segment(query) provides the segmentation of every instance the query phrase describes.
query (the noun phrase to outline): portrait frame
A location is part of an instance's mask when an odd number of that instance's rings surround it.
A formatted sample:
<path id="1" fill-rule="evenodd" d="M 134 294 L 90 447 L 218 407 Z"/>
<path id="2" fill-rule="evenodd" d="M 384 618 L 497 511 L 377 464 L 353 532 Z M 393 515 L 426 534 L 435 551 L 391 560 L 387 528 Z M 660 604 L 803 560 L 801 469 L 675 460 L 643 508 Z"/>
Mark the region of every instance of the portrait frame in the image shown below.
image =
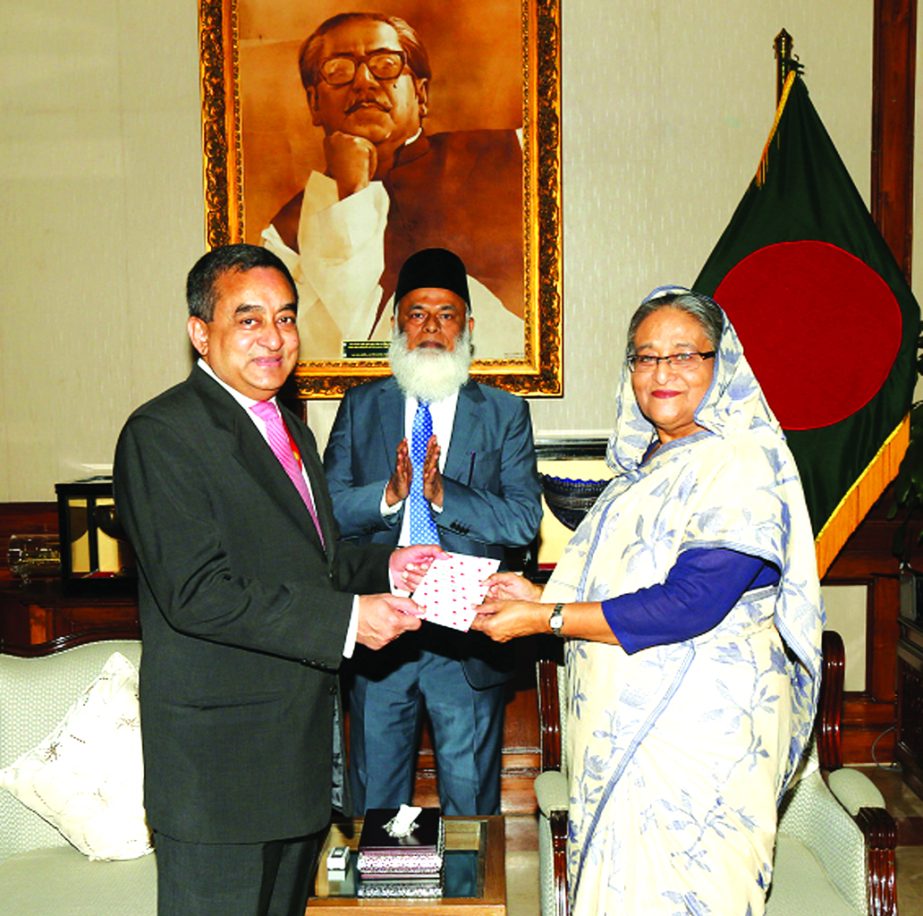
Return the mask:
<path id="1" fill-rule="evenodd" d="M 522 132 L 523 347 L 521 357 L 477 359 L 477 350 L 470 374 L 478 380 L 523 396 L 561 396 L 563 392 L 562 365 L 562 301 L 563 287 L 561 167 L 560 0 L 510 0 L 518 5 L 521 30 Z M 199 34 L 205 200 L 206 243 L 209 248 L 246 240 L 246 217 L 244 144 L 238 16 L 242 0 L 199 0 Z M 389 374 L 387 358 L 300 360 L 293 376 L 299 399 L 337 398 L 351 386 Z M 345 1 L 341 10 L 364 9 L 369 5 Z M 435 9 L 441 9 L 436 0 L 423 0 Z M 381 2 L 377 7 L 388 12 L 389 3 Z M 474 340 L 477 345 L 477 314 Z"/>

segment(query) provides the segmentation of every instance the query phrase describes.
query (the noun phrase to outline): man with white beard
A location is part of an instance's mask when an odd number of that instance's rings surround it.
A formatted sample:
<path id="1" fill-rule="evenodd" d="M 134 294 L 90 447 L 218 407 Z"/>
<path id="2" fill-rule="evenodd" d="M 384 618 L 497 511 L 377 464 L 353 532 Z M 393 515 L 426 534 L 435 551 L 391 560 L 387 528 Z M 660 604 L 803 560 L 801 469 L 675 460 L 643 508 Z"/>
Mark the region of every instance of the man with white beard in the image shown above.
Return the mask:
<path id="1" fill-rule="evenodd" d="M 404 262 L 397 284 L 389 355 L 393 376 L 350 389 L 342 401 L 323 460 L 342 538 L 395 545 L 438 542 L 447 551 L 504 559 L 505 549 L 528 545 L 537 534 L 542 512 L 529 409 L 525 400 L 469 379 L 473 326 L 465 265 L 454 253 L 438 248 L 418 251 Z M 497 814 L 500 809 L 500 761 L 505 684 L 511 675 L 506 650 L 474 633 L 463 633 L 428 623 L 382 652 L 355 654 L 350 699 L 350 779 L 356 811 L 411 803 L 421 716 L 424 707 L 432 724 L 440 802 L 445 815 Z"/>

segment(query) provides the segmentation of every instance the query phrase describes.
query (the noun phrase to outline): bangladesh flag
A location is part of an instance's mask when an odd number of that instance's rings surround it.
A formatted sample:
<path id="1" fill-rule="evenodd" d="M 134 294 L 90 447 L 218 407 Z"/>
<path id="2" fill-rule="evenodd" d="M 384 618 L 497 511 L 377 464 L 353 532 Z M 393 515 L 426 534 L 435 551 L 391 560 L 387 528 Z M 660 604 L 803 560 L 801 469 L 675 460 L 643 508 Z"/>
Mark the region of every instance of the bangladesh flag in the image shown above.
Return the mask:
<path id="1" fill-rule="evenodd" d="M 815 535 L 819 571 L 822 576 L 850 534 L 895 475 L 908 442 L 908 416 L 915 380 L 920 311 L 906 280 L 871 217 L 810 100 L 803 78 L 793 72 L 788 76 L 758 172 L 696 281 L 695 288 L 713 296 L 729 315 L 743 343 L 748 360 L 785 432 L 800 471 Z"/>

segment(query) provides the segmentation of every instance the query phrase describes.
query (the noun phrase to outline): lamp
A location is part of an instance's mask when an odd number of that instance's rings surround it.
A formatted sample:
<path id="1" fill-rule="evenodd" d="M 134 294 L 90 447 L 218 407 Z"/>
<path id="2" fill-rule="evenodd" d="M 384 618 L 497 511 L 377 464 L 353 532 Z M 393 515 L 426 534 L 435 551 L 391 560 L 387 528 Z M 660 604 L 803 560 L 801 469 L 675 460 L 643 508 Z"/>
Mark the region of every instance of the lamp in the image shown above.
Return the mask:
<path id="1" fill-rule="evenodd" d="M 61 573 L 65 592 L 73 594 L 128 591 L 133 589 L 136 576 L 134 555 L 116 516 L 111 477 L 97 476 L 89 478 L 55 485 L 58 503 L 61 552 Z"/>

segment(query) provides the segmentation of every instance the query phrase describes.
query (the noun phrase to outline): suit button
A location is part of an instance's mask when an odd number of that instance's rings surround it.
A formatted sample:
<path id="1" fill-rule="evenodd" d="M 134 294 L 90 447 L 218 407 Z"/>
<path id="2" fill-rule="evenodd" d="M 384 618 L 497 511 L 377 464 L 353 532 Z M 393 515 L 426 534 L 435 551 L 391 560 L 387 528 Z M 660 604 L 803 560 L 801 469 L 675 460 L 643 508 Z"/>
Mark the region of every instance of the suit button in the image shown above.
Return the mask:
<path id="1" fill-rule="evenodd" d="M 328 689 L 329 694 L 332 695 L 336 695 L 338 691 L 336 685 L 331 685 Z"/>

